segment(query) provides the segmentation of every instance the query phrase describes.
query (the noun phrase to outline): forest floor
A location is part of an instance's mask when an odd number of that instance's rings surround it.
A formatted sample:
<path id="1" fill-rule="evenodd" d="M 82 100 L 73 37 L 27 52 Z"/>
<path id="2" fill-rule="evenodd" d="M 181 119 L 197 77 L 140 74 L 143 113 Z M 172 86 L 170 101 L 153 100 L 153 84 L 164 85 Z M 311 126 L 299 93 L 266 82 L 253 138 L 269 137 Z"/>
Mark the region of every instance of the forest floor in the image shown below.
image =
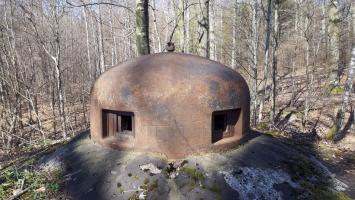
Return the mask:
<path id="1" fill-rule="evenodd" d="M 265 134 L 252 131 L 236 149 L 224 152 L 190 156 L 184 160 L 167 160 L 163 155 L 132 152 L 124 152 L 102 147 L 95 144 L 90 140 L 88 132 L 83 132 L 66 144 L 49 153 L 45 153 L 24 163 L 14 165 L 2 171 L 0 181 L 0 195 L 3 199 L 20 194 L 20 199 L 48 199 L 52 198 L 75 199 L 235 199 L 355 199 L 355 155 L 353 151 L 340 150 L 330 145 L 325 144 L 295 143 L 285 137 L 281 137 L 277 135 Z"/>

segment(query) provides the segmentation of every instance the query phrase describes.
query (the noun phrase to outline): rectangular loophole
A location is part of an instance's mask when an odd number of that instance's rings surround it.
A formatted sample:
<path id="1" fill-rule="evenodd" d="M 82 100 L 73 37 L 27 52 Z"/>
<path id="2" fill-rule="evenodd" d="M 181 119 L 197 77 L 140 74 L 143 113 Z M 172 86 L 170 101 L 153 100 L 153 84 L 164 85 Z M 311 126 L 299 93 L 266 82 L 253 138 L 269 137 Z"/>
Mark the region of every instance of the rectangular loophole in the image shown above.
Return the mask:
<path id="1" fill-rule="evenodd" d="M 231 137 L 235 134 L 236 130 L 236 125 L 239 119 L 239 117 L 241 110 L 239 109 L 230 109 L 232 110 L 228 110 L 214 111 L 212 114 L 212 128 L 211 126 L 212 132 L 212 143 L 214 143 L 222 139 L 227 137 Z"/>
<path id="2" fill-rule="evenodd" d="M 103 110 L 102 113 L 103 121 L 102 119 L 103 125 L 103 137 L 112 137 L 112 136 L 121 138 L 124 137 L 134 137 L 134 113 L 132 112 L 123 111 Z"/>

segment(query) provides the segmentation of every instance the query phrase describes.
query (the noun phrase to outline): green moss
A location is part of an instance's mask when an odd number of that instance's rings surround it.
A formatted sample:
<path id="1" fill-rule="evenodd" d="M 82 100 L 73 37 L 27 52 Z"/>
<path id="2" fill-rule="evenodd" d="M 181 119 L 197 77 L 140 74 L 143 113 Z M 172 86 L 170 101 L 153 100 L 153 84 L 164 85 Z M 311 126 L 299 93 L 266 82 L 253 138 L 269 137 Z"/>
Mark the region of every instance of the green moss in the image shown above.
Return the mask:
<path id="1" fill-rule="evenodd" d="M 326 136 L 325 136 L 327 140 L 333 140 L 335 136 L 336 132 L 336 125 L 333 125 L 326 134 Z"/>
<path id="2" fill-rule="evenodd" d="M 334 86 L 336 87 L 332 87 L 330 90 L 330 95 L 337 95 L 345 93 L 344 92 L 344 88 L 340 86 Z"/>
<path id="3" fill-rule="evenodd" d="M 266 134 L 271 135 L 273 137 L 279 137 L 281 134 L 282 133 L 278 130 L 274 129 L 272 130 L 267 132 Z"/>
<path id="4" fill-rule="evenodd" d="M 221 195 L 217 195 L 216 198 L 216 200 L 223 200 L 222 196 Z"/>
<path id="5" fill-rule="evenodd" d="M 158 179 L 154 180 L 152 183 L 148 184 L 149 182 L 149 181 L 145 184 L 142 186 L 140 187 L 143 189 L 147 191 L 148 192 L 150 192 L 156 190 L 158 187 Z"/>
<path id="6" fill-rule="evenodd" d="M 333 192 L 329 190 L 316 188 L 311 191 L 311 195 L 312 199 L 317 200 L 351 200 L 351 198 L 349 196 L 342 192 Z"/>
<path id="7" fill-rule="evenodd" d="M 297 118 L 299 119 L 303 119 L 304 117 L 304 111 L 299 111 L 294 113 Z"/>
<path id="8" fill-rule="evenodd" d="M 310 161 L 306 158 L 302 156 L 298 156 L 293 158 L 286 162 L 286 168 L 291 176 L 292 179 L 295 180 L 303 180 L 307 177 L 310 177 L 318 174 L 317 170 L 315 168 Z"/>
<path id="9" fill-rule="evenodd" d="M 135 193 L 133 194 L 127 198 L 129 199 L 127 200 L 139 200 L 139 198 L 138 194 Z"/>
<path id="10" fill-rule="evenodd" d="M 267 123 L 265 123 L 261 122 L 263 123 L 259 123 L 256 125 L 256 129 L 260 130 L 261 131 L 267 131 L 269 128 Z"/>
<path id="11" fill-rule="evenodd" d="M 147 178 L 145 178 L 143 183 L 146 185 L 148 184 L 150 180 L 148 179 L 150 178 L 145 177 Z"/>
<path id="12" fill-rule="evenodd" d="M 190 186 L 188 190 L 191 191 L 192 191 L 196 184 L 200 181 L 201 181 L 205 179 L 205 177 L 202 172 L 201 172 L 194 168 L 190 167 L 181 167 L 179 171 L 189 176 L 189 184 Z"/>
<path id="13" fill-rule="evenodd" d="M 334 148 L 330 146 L 322 144 L 319 144 L 318 146 L 319 150 L 324 151 L 330 150 L 334 150 Z"/>
<path id="14" fill-rule="evenodd" d="M 202 172 L 201 172 L 194 168 L 190 167 L 182 167 L 181 169 L 180 167 L 180 172 L 184 173 L 188 175 L 193 179 L 197 181 L 200 181 L 205 179 L 205 177 Z"/>

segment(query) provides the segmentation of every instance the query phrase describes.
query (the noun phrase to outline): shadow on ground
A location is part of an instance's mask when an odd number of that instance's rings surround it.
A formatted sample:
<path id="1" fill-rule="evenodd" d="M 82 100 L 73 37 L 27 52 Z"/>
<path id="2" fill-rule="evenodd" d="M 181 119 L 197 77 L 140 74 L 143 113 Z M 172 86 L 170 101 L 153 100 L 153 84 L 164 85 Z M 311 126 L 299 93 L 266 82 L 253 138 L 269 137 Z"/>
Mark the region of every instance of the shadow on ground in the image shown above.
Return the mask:
<path id="1" fill-rule="evenodd" d="M 95 144 L 90 140 L 88 132 L 82 133 L 72 141 L 41 161 L 43 166 L 48 166 L 54 159 L 63 162 L 65 184 L 62 189 L 66 196 L 75 199 L 139 199 L 139 197 L 147 199 L 296 199 L 300 198 L 308 199 L 314 196 L 314 191 L 345 190 L 346 188 L 341 181 L 335 183 L 337 179 L 329 170 L 316 159 L 316 153 L 312 148 L 304 149 L 296 148 L 292 145 L 283 142 L 276 138 L 253 131 L 241 143 L 236 149 L 230 151 L 191 156 L 183 160 L 168 160 L 158 154 L 126 152 L 109 149 Z M 156 174 L 146 170 L 141 170 L 140 166 L 151 163 L 162 171 Z"/>

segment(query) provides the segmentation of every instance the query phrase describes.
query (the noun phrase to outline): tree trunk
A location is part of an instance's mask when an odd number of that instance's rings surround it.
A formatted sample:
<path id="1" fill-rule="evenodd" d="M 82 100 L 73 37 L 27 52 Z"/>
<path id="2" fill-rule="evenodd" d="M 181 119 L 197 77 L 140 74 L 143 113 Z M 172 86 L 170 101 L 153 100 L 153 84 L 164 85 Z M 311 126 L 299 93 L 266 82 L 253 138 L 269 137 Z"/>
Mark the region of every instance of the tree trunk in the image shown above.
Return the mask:
<path id="1" fill-rule="evenodd" d="M 354 81 L 355 67 L 355 16 L 355 5 L 354 2 L 351 6 L 352 18 L 352 25 L 353 23 L 352 32 L 352 51 L 350 64 L 348 72 L 347 79 L 345 83 L 343 96 L 342 99 L 342 104 L 338 111 L 337 112 L 336 118 L 335 125 L 336 130 L 334 140 L 337 140 L 341 138 L 341 129 L 343 125 L 344 115 L 348 106 L 351 93 L 352 93 L 352 89 Z"/>
<path id="2" fill-rule="evenodd" d="M 209 2 L 208 15 L 208 24 L 209 40 L 208 38 L 209 42 L 210 40 L 209 45 L 210 50 L 209 48 L 210 59 L 215 60 L 216 60 L 216 47 L 215 30 L 215 18 L 216 14 L 214 8 L 215 3 L 214 0 L 210 0 Z"/>
<path id="3" fill-rule="evenodd" d="M 87 56 L 88 66 L 89 76 L 90 80 L 93 80 L 92 77 L 91 59 L 90 51 L 89 34 L 88 17 L 87 18 L 85 7 L 83 7 L 82 11 L 84 18 L 85 24 L 86 38 Z"/>
<path id="4" fill-rule="evenodd" d="M 232 69 L 236 70 L 236 47 L 237 35 L 237 31 L 238 19 L 237 21 L 238 13 L 238 0 L 235 0 L 234 11 L 233 16 L 234 24 L 233 22 L 232 33 L 232 44 L 231 61 L 231 65 Z"/>
<path id="5" fill-rule="evenodd" d="M 113 43 L 111 47 L 111 66 L 112 66 L 116 65 L 118 61 L 117 56 L 118 56 L 117 53 L 117 49 L 116 34 L 115 29 L 113 25 L 114 23 L 113 21 L 112 6 L 110 6 L 109 11 L 110 20 L 109 22 L 111 31 L 112 43 Z"/>
<path id="6" fill-rule="evenodd" d="M 257 27 L 257 23 L 258 15 L 257 17 L 258 11 L 258 0 L 254 0 L 254 2 L 252 8 L 252 15 L 253 13 L 252 22 L 252 56 L 253 64 L 252 62 L 253 74 L 254 81 L 253 84 L 253 93 L 252 97 L 253 101 L 252 116 L 252 123 L 255 127 L 256 125 L 257 100 L 258 86 L 257 79 L 258 75 L 257 68 L 257 54 L 258 38 Z"/>
<path id="7" fill-rule="evenodd" d="M 338 11 L 338 0 L 332 0 L 330 1 L 329 16 L 329 24 L 328 28 L 329 38 L 329 55 L 330 73 L 329 77 L 331 86 L 332 85 L 334 85 L 338 84 L 339 80 L 340 71 L 339 46 L 339 23 L 340 21 Z"/>
<path id="8" fill-rule="evenodd" d="M 276 109 L 276 100 L 277 92 L 276 90 L 277 86 L 277 82 L 276 78 L 277 74 L 277 67 L 278 55 L 277 51 L 278 47 L 279 31 L 279 22 L 278 20 L 279 16 L 278 12 L 279 6 L 278 2 L 275 3 L 274 16 L 274 37 L 272 63 L 272 99 L 271 120 L 274 124 L 275 123 Z"/>
<path id="9" fill-rule="evenodd" d="M 138 55 L 139 56 L 150 54 L 149 37 L 149 25 L 148 4 L 148 0 L 136 0 L 136 43 Z"/>
<path id="10" fill-rule="evenodd" d="M 272 1 L 270 0 L 268 1 L 267 20 L 267 28 L 264 54 L 264 80 L 263 92 L 262 94 L 260 103 L 258 120 L 259 122 L 261 121 L 263 116 L 262 115 L 264 105 L 267 92 L 268 73 L 268 65 L 270 40 L 271 27 L 272 23 Z"/>
<path id="11" fill-rule="evenodd" d="M 210 46 L 209 19 L 209 0 L 202 0 L 203 1 L 203 5 L 200 0 L 200 4 L 201 14 L 202 19 L 199 20 L 199 30 L 200 28 L 199 34 L 199 38 L 198 38 L 200 53 L 201 55 L 207 58 L 210 58 Z"/>
<path id="12" fill-rule="evenodd" d="M 98 21 L 98 48 L 100 68 L 100 73 L 101 75 L 104 71 L 105 73 L 105 65 L 104 48 L 103 39 L 102 24 L 102 20 L 101 7 L 99 4 L 98 8 L 99 14 L 97 21 Z"/>
<path id="13" fill-rule="evenodd" d="M 156 9 L 156 2 L 157 1 L 153 0 L 153 10 L 152 8 L 153 14 L 152 12 L 153 16 L 154 32 L 155 32 L 156 40 L 158 43 L 158 52 L 162 52 L 162 48 L 161 39 L 160 33 L 159 33 L 157 24 Z"/>

